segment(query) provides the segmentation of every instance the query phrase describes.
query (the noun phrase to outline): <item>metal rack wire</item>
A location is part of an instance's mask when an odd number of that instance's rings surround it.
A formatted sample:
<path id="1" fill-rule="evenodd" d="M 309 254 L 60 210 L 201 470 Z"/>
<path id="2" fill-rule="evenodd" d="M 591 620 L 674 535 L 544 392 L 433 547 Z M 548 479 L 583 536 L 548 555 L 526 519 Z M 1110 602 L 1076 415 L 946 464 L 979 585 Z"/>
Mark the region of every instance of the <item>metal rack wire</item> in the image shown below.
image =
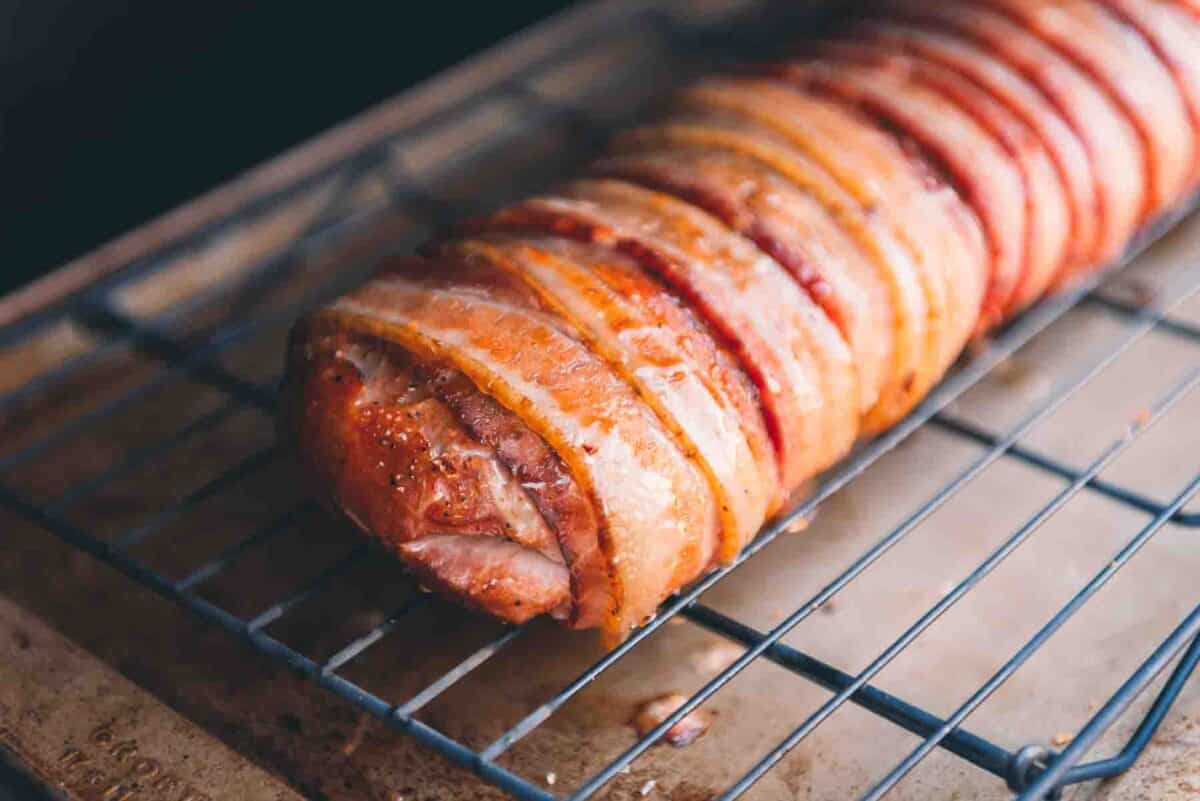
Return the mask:
<path id="1" fill-rule="evenodd" d="M 419 712 L 519 637 L 525 628 L 508 628 L 400 704 L 376 695 L 341 675 L 344 670 L 426 601 L 421 594 L 406 600 L 380 623 L 319 661 L 268 634 L 266 628 L 333 586 L 348 569 L 368 556 L 370 546 L 357 547 L 254 616 L 240 616 L 201 596 L 197 590 L 255 550 L 287 534 L 312 508 L 304 501 L 175 579 L 136 559 L 131 551 L 208 498 L 262 470 L 281 456 L 273 446 L 257 450 L 143 521 L 108 539 L 72 521 L 68 511 L 114 482 L 165 457 L 195 436 L 246 410 L 274 414 L 274 382 L 250 383 L 221 362 L 231 348 L 265 331 L 282 329 L 301 311 L 361 280 L 371 269 L 373 257 L 335 273 L 298 299 L 269 314 L 222 320 L 199 335 L 181 330 L 185 321 L 289 275 L 303 257 L 335 247 L 340 238 L 399 208 L 426 229 L 462 212 L 461 204 L 398 170 L 393 153 L 447 121 L 437 115 L 368 146 L 353 158 L 254 204 L 178 244 L 0 330 L 0 348 L 17 345 L 66 320 L 98 337 L 97 346 L 0 397 L 0 414 L 17 408 L 127 348 L 159 365 L 150 378 L 0 457 L 0 504 L 191 611 L 520 799 L 555 799 L 547 789 L 501 766 L 498 759 L 677 615 L 746 647 L 741 656 L 697 690 L 672 715 L 572 791 L 570 799 L 589 799 L 653 745 L 672 725 L 706 701 L 757 660 L 767 660 L 833 693 L 720 796 L 738 798 L 845 703 L 853 703 L 918 736 L 922 742 L 862 797 L 880 798 L 936 748 L 944 749 L 996 776 L 1023 799 L 1051 798 L 1068 784 L 1118 774 L 1136 760 L 1200 660 L 1200 605 L 1185 618 L 1060 752 L 1034 745 L 1012 751 L 962 727 L 966 718 L 1031 657 L 1166 524 L 1200 528 L 1200 514 L 1184 508 L 1200 489 L 1200 473 L 1164 502 L 1099 476 L 1155 423 L 1200 383 L 1200 368 L 1191 371 L 1157 400 L 1147 415 L 1082 468 L 1022 444 L 1022 439 L 1148 333 L 1159 332 L 1200 349 L 1200 328 L 1170 317 L 1167 306 L 1127 304 L 1100 290 L 1101 278 L 1037 307 L 1007 328 L 983 351 L 958 368 L 913 414 L 829 474 L 810 498 L 763 530 L 735 562 L 704 577 L 665 604 L 658 616 L 483 748 L 473 749 L 417 717 Z M 878 674 L 1066 504 L 1080 493 L 1095 493 L 1149 516 L 1124 547 L 953 713 L 943 718 L 872 685 Z M 852 675 L 781 641 L 785 637 L 999 459 L 1017 461 L 1061 482 L 1061 489 L 862 670 Z M 702 602 L 703 594 L 762 551 L 795 520 L 807 515 L 924 425 L 981 447 L 977 457 L 769 631 L 761 631 Z M 1081 301 L 1105 311 L 1125 327 L 1121 339 L 1078 378 L 1054 392 L 1008 430 L 988 431 L 949 412 L 951 402 Z M 287 246 L 227 280 L 150 319 L 129 314 L 115 299 L 121 290 L 237 223 L 289 202 L 318 185 L 328 185 L 322 206 Z M 172 434 L 124 455 L 117 463 L 46 500 L 30 498 L 3 480 L 56 447 L 104 426 L 113 415 L 184 379 L 216 389 L 225 400 Z M 753 14 L 744 21 L 738 50 L 706 28 L 683 25 L 651 4 L 629 4 L 586 27 L 586 36 L 601 37 L 624 25 L 651 31 L 669 51 L 735 55 L 764 41 L 771 17 Z M 554 54 L 467 100 L 467 106 L 503 99 L 518 104 L 531 127 L 539 120 L 566 121 L 583 153 L 620 119 L 597 120 L 587 108 L 565 105 L 535 87 L 534 75 Z M 1088 749 L 1174 659 L 1175 669 L 1133 735 L 1117 756 L 1083 764 Z M 1200 291 L 1200 260 L 1180 265 L 1172 279 L 1172 303 Z M 385 202 L 366 211 L 351 202 L 364 180 L 382 175 L 388 182 Z M 1150 229 L 1125 257 L 1130 260 L 1183 214 Z M 559 53 L 582 46 L 577 38 L 561 42 Z"/>

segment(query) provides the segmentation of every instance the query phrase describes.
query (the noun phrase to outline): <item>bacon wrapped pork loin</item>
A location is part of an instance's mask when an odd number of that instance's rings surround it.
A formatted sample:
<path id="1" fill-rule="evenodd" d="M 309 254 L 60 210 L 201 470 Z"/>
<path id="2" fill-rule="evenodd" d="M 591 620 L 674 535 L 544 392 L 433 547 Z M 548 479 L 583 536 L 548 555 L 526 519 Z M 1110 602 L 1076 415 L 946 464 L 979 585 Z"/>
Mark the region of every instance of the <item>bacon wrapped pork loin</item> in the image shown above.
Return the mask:
<path id="1" fill-rule="evenodd" d="M 512 622 L 547 613 L 574 627 L 599 627 L 615 642 L 648 618 L 668 595 L 736 555 L 804 482 L 840 460 L 860 438 L 894 425 L 936 384 L 970 341 L 1121 252 L 1140 225 L 1188 196 L 1200 176 L 1200 6 L 1183 0 L 887 0 L 822 43 L 803 45 L 798 57 L 696 82 L 642 127 L 625 133 L 582 178 L 463 225 L 416 256 L 395 260 L 371 282 L 297 323 L 289 347 L 283 424 L 313 491 L 336 511 L 393 549 L 424 585 L 473 608 Z"/>

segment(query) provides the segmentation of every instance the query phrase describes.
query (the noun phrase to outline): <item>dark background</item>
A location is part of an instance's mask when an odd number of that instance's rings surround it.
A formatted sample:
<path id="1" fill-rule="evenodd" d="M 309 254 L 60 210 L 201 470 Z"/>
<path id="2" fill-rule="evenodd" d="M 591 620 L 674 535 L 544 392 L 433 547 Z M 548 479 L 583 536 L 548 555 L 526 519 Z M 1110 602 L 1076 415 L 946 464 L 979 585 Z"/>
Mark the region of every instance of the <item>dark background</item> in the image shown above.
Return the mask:
<path id="1" fill-rule="evenodd" d="M 564 0 L 522 0 L 516 3 L 416 2 L 314 4 L 276 0 L 74 0 L 0 0 L 0 243 L 0 293 L 18 285 L 175 206 L 562 7 Z"/>

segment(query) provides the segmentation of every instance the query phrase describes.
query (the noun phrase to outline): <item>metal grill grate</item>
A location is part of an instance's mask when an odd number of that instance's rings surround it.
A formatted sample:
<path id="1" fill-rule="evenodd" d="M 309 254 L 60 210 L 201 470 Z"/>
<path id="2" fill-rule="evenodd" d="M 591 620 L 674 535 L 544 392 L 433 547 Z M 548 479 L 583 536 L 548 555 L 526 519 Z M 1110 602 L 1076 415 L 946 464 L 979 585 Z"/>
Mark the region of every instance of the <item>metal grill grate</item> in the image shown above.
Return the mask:
<path id="1" fill-rule="evenodd" d="M 605 97 L 629 97 L 617 74 L 645 76 L 644 64 L 655 63 L 662 86 L 642 86 L 645 99 L 713 61 L 753 53 L 775 41 L 779 12 L 756 4 L 729 19 L 659 4 L 626 3 L 582 10 L 554 24 L 551 50 L 439 111 L 368 143 L 350 158 L 242 208 L 203 230 L 0 330 L 5 364 L 17 364 L 48 348 L 60 363 L 16 380 L 0 398 L 0 414 L 19 435 L 0 454 L 0 504 L 165 596 L 522 800 L 556 798 L 543 782 L 519 775 L 502 763 L 505 754 L 672 620 L 680 617 L 745 647 L 740 656 L 712 676 L 660 725 L 568 791 L 570 799 L 590 798 L 656 743 L 671 725 L 720 691 L 748 666 L 767 661 L 831 692 L 830 697 L 767 749 L 720 797 L 738 798 L 848 701 L 914 734 L 919 743 L 861 797 L 880 798 L 939 747 L 998 777 L 1023 799 L 1050 797 L 1064 785 L 1120 773 L 1139 756 L 1200 659 L 1200 606 L 1187 615 L 1059 752 L 1035 745 L 1011 751 L 961 725 L 1165 526 L 1200 528 L 1200 513 L 1186 506 L 1200 488 L 1200 472 L 1166 498 L 1106 476 L 1113 464 L 1200 383 L 1200 327 L 1169 312 L 1200 290 L 1200 260 L 1194 252 L 1162 269 L 1158 298 L 1121 298 L 1119 279 L 1098 280 L 1033 309 L 966 361 L 904 423 L 863 447 L 824 479 L 807 500 L 765 529 L 732 566 L 720 568 L 669 601 L 658 617 L 481 747 L 472 747 L 421 718 L 421 711 L 523 635 L 530 626 L 505 629 L 397 703 L 346 677 L 347 669 L 430 601 L 421 593 L 402 598 L 380 621 L 320 659 L 303 653 L 267 630 L 337 586 L 373 549 L 359 544 L 325 562 L 297 587 L 249 613 L 204 596 L 204 588 L 317 513 L 302 501 L 202 558 L 159 569 L 137 553 L 222 494 L 276 465 L 281 455 L 269 441 L 225 462 L 218 474 L 110 531 L 95 530 L 73 514 L 117 485 L 157 468 L 204 436 L 246 414 L 269 418 L 275 406 L 275 383 L 246 377 L 264 375 L 262 363 L 240 364 L 239 355 L 254 342 L 268 359 L 278 353 L 279 338 L 298 313 L 362 280 L 383 251 L 408 247 L 448 219 L 543 184 L 588 154 L 609 130 L 636 112 L 637 103 L 605 104 Z M 878 674 L 1074 498 L 1094 494 L 1140 515 L 1119 550 L 950 714 L 937 714 L 873 685 Z M 847 672 L 784 641 L 785 636 L 823 607 L 989 468 L 1009 459 L 1057 482 L 1058 489 L 860 671 Z M 898 524 L 881 531 L 822 587 L 765 631 L 704 601 L 703 595 L 918 431 L 931 428 L 974 447 L 973 458 L 928 496 L 907 498 L 915 508 Z M 1083 464 L 1027 443 L 1030 434 L 1149 335 L 1169 337 L 1190 350 L 1192 368 L 1172 378 L 1130 426 Z M 1079 303 L 1117 324 L 1119 333 L 1085 361 L 1083 373 L 1042 396 L 1011 425 L 992 430 L 953 410 L 954 403 Z M 140 420 L 155 433 L 137 447 L 122 450 L 97 471 L 25 481 L 38 465 L 144 408 L 165 408 L 169 395 L 201 388 L 212 400 L 185 421 Z M 1173 659 L 1175 669 L 1127 743 L 1115 757 L 1083 764 L 1084 755 Z M 69 394 L 76 381 L 102 386 L 113 362 L 132 365 L 85 409 L 55 408 L 41 425 L 44 398 Z M 492 168 L 520 177 L 492 196 L 474 194 Z M 1179 218 L 1162 222 L 1130 251 L 1128 262 Z M 577 93 L 580 73 L 594 83 L 576 106 L 564 98 Z M 240 267 L 226 273 L 214 266 L 228 262 Z M 597 50 L 597 62 L 575 57 Z"/>

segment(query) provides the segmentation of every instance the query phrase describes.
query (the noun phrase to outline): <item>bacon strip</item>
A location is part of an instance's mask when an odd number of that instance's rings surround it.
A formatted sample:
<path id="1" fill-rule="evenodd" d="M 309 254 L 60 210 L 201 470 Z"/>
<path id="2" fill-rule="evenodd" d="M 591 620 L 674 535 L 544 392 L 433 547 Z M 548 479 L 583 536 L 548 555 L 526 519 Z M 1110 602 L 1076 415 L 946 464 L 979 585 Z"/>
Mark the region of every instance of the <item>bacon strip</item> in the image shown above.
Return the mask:
<path id="1" fill-rule="evenodd" d="M 956 76 L 959 83 L 968 82 L 1016 117 L 1037 135 L 1051 158 L 1070 202 L 1071 221 L 1066 235 L 1070 249 L 1057 282 L 1095 262 L 1102 209 L 1085 146 L 1063 118 L 1033 84 L 988 52 L 970 41 L 948 33 L 893 21 L 870 21 L 854 28 L 856 36 L 895 53 L 907 53 Z M 966 88 L 955 92 L 956 97 L 965 98 Z"/>
<path id="2" fill-rule="evenodd" d="M 647 268 L 663 276 L 727 341 L 757 385 L 779 455 L 781 483 L 786 492 L 798 487 L 802 477 L 831 464 L 848 450 L 857 432 L 857 390 L 848 347 L 824 315 L 773 260 L 759 252 L 702 211 L 669 197 L 615 181 L 601 180 L 570 183 L 560 195 L 532 200 L 497 214 L 494 223 L 502 228 L 551 230 L 565 220 L 575 227 L 568 234 L 608 245 L 634 256 Z"/>
<path id="3" fill-rule="evenodd" d="M 478 610 L 513 623 L 521 623 L 535 616 L 556 610 L 569 600 L 568 570 L 565 566 L 509 541 L 465 535 L 431 534 L 399 545 L 399 551 L 411 569 L 424 584 L 449 597 L 463 600 Z"/>
<path id="4" fill-rule="evenodd" d="M 595 352 L 603 357 L 631 385 L 704 472 L 720 508 L 723 531 L 720 559 L 731 560 L 756 532 L 776 494 L 773 463 L 764 476 L 733 411 L 703 378 L 703 368 L 681 349 L 669 329 L 664 329 L 656 318 L 628 300 L 602 280 L 596 263 L 600 257 L 622 259 L 587 246 L 563 247 L 563 243 L 545 240 L 500 238 L 488 241 L 470 240 L 454 243 L 449 251 L 485 261 L 489 265 L 530 284 L 547 308 L 572 323 Z"/>
<path id="5" fill-rule="evenodd" d="M 455 370 L 440 368 L 431 373 L 432 389 L 458 420 L 483 446 L 492 449 L 499 461 L 511 471 L 553 532 L 559 547 L 558 561 L 565 561 L 569 570 L 570 600 L 569 623 L 577 628 L 601 626 L 613 604 L 608 566 L 600 547 L 600 522 L 597 510 L 564 463 L 550 448 L 544 439 L 528 427 L 520 417 L 477 389 L 466 376 Z"/>
<path id="6" fill-rule="evenodd" d="M 878 431 L 903 416 L 951 364 L 977 323 L 986 273 L 982 235 L 977 219 L 916 155 L 903 152 L 895 140 L 834 105 L 776 81 L 707 81 L 684 94 L 685 108 L 696 108 L 704 125 L 719 128 L 728 147 L 755 156 L 819 199 L 870 255 L 891 284 L 896 319 L 893 382 L 882 391 L 880 401 L 863 422 L 864 431 Z M 743 121 L 735 124 L 714 116 L 714 112 L 737 115 Z"/>
<path id="7" fill-rule="evenodd" d="M 1020 175 L 995 141 L 972 120 L 939 95 L 908 82 L 884 69 L 869 67 L 845 60 L 824 59 L 786 65 L 783 72 L 789 79 L 817 89 L 862 108 L 905 133 L 950 170 L 987 230 L 991 257 L 991 270 L 981 318 L 986 328 L 1000 322 L 1026 269 L 1024 250 L 1026 226 L 1025 197 Z"/>
<path id="8" fill-rule="evenodd" d="M 926 25 L 945 26 L 981 46 L 1035 85 L 1070 125 L 1086 147 L 1102 204 L 1101 236 L 1095 252 L 1095 263 L 1103 263 L 1117 256 L 1127 244 L 1139 222 L 1154 209 L 1153 195 L 1148 192 L 1148 159 L 1135 129 L 1113 101 L 1083 72 L 1047 44 L 1006 17 L 977 5 L 968 6 L 955 2 L 928 3 L 898 0 L 900 14 Z"/>
<path id="9" fill-rule="evenodd" d="M 1138 30 L 1170 72 L 1186 105 L 1195 137 L 1200 137 L 1200 33 L 1200 20 L 1167 0 L 1099 0 L 1124 21 Z M 1193 189 L 1200 180 L 1200 159 L 1193 152 L 1193 168 L 1186 183 L 1188 189 Z"/>
<path id="10" fill-rule="evenodd" d="M 998 144 L 997 160 L 1009 162 L 1019 176 L 1023 189 L 1026 230 L 1023 256 L 1024 270 L 1002 312 L 1005 316 L 1015 314 L 1039 298 L 1054 281 L 1065 264 L 1069 226 L 1066 194 L 1043 145 L 1019 119 L 968 81 L 939 65 L 875 44 L 839 40 L 822 49 L 832 56 L 878 66 L 900 79 L 935 93 L 956 106 Z M 961 180 L 971 186 L 986 172 L 988 149 L 957 149 L 954 142 L 946 142 L 944 146 L 952 155 L 946 162 L 953 164 Z M 991 198 L 1001 189 L 993 174 L 979 188 Z M 978 192 L 970 191 L 967 195 L 974 198 Z M 980 213 L 986 221 L 992 215 Z"/>
<path id="11" fill-rule="evenodd" d="M 858 376 L 861 408 L 865 414 L 877 403 L 891 362 L 893 330 L 877 322 L 893 318 L 887 282 L 819 200 L 755 160 L 718 150 L 676 148 L 618 156 L 600 162 L 592 168 L 596 174 L 620 178 L 681 197 L 709 212 L 748 238 L 785 267 L 834 322 L 851 347 Z"/>
<path id="12" fill-rule="evenodd" d="M 609 635 L 617 639 L 652 615 L 659 601 L 709 566 L 717 549 L 718 527 L 713 501 L 705 481 L 632 391 L 586 349 L 535 313 L 459 291 L 426 288 L 397 276 L 387 276 L 334 303 L 319 316 L 347 329 L 394 342 L 435 362 L 446 361 L 507 408 L 518 412 L 550 445 L 590 495 L 601 514 L 600 548 L 608 560 L 614 605 L 604 626 Z"/>
<path id="13" fill-rule="evenodd" d="M 1195 167 L 1196 150 L 1194 137 L 1185 104 L 1171 75 L 1142 36 L 1094 0 L 1057 0 L 1053 4 L 1041 0 L 987 0 L 988 4 L 997 8 L 1064 54 L 1083 70 L 1113 98 L 1137 131 L 1147 158 L 1147 189 L 1151 206 L 1160 208 L 1175 202 L 1183 196 Z"/>

